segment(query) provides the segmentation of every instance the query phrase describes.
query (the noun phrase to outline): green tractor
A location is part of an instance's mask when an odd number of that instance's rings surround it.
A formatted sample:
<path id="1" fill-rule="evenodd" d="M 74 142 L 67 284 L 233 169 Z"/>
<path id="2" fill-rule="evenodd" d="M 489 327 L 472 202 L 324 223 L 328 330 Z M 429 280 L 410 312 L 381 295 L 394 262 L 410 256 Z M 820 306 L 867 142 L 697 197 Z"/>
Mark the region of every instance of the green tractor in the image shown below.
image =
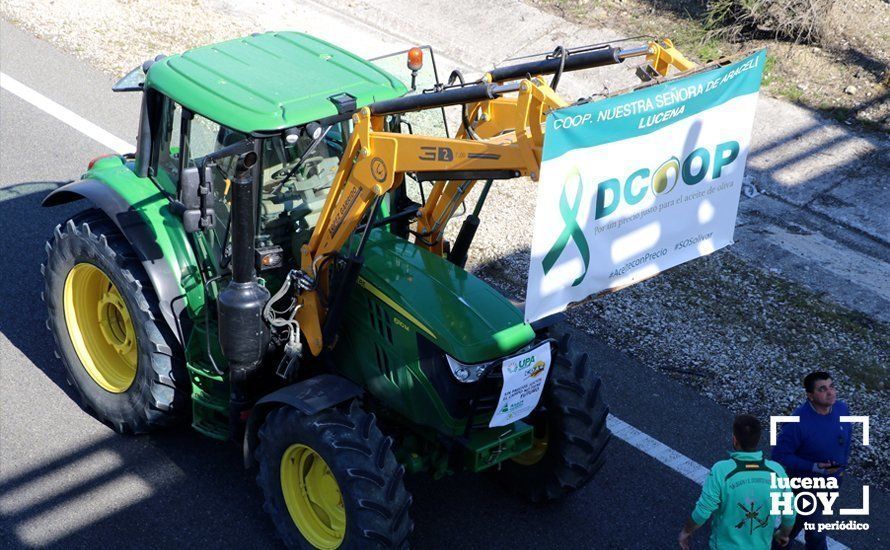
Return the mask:
<path id="1" fill-rule="evenodd" d="M 525 176 L 538 179 L 543 121 L 550 110 L 567 104 L 538 76 L 612 64 L 660 46 L 586 48 L 494 70 L 470 84 L 455 72 L 451 82 L 416 90 L 424 50 L 407 51 L 410 85 L 380 67 L 393 58 L 370 62 L 311 36 L 284 32 L 253 35 L 146 62 L 119 82 L 115 90 L 142 92 L 142 106 L 136 154 L 95 158 L 82 178 L 48 194 L 44 207 L 84 199 L 90 207 L 57 226 L 47 245 L 43 270 L 50 329 L 72 385 L 89 411 L 119 433 L 140 434 L 185 420 L 201 434 L 242 445 L 246 467 L 257 465 L 266 508 L 286 545 L 298 548 L 404 547 L 413 528 L 405 473 L 425 471 L 437 477 L 460 471 L 489 471 L 535 502 L 558 498 L 586 483 L 600 469 L 609 437 L 600 383 L 583 357 L 549 335 L 554 318 L 526 324 L 521 309 L 463 268 L 488 188 L 494 180 Z M 448 105 L 460 108 L 462 124 L 454 137 L 415 134 L 425 120 L 440 118 Z M 485 187 L 452 246 L 442 232 L 476 182 Z"/>

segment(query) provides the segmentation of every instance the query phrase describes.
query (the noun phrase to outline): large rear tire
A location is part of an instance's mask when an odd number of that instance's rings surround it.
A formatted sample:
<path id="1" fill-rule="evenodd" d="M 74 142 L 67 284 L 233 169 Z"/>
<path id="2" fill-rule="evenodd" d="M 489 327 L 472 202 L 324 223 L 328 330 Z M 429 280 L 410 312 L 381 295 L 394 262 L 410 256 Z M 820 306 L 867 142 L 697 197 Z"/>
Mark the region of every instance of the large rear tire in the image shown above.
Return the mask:
<path id="1" fill-rule="evenodd" d="M 409 513 L 412 498 L 403 484 L 404 468 L 398 464 L 391 450 L 392 439 L 384 436 L 377 427 L 374 415 L 366 413 L 353 401 L 348 410 L 328 409 L 309 417 L 287 406 L 271 411 L 259 431 L 260 443 L 256 455 L 259 465 L 258 482 L 265 496 L 264 509 L 270 516 L 280 536 L 289 548 L 361 549 L 370 548 L 404 548 L 413 526 Z"/>
<path id="2" fill-rule="evenodd" d="M 55 228 L 54 235 L 46 243 L 47 261 L 41 268 L 46 283 L 43 297 L 48 309 L 47 327 L 53 335 L 57 352 L 65 367 L 68 381 L 77 391 L 84 406 L 119 433 L 144 433 L 172 423 L 188 413 L 188 379 L 179 346 L 164 324 L 155 321 L 160 318 L 157 298 L 143 268 L 130 244 L 108 217 L 99 210 L 91 209 L 80 213 Z"/>
<path id="3" fill-rule="evenodd" d="M 603 401 L 600 381 L 587 366 L 587 354 L 575 354 L 569 348 L 569 338 L 563 338 L 558 353 L 555 355 L 540 407 L 525 420 L 534 427 L 534 444 L 532 449 L 502 464 L 499 474 L 508 486 L 533 502 L 540 502 L 560 498 L 586 484 L 603 465 L 605 449 L 612 435 L 605 424 L 609 410 Z"/>

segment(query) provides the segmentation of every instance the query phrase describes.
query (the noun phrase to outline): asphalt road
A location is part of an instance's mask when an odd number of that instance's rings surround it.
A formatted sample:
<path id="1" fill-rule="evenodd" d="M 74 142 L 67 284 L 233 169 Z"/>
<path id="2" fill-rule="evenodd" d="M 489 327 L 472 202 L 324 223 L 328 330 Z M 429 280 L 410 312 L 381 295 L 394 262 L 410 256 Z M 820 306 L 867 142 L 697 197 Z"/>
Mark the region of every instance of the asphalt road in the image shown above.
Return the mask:
<path id="1" fill-rule="evenodd" d="M 43 210 L 39 201 L 60 182 L 79 176 L 91 158 L 107 152 L 101 145 L 3 89 L 0 98 L 0 346 L 0 547 L 23 547 L 277 547 L 273 529 L 262 510 L 254 473 L 242 469 L 239 448 L 210 440 L 186 428 L 143 437 L 120 437 L 81 409 L 67 385 L 45 324 L 40 271 L 44 242 L 54 226 L 83 207 L 81 203 Z M 616 437 L 608 450 L 608 461 L 593 482 L 567 500 L 545 507 L 526 505 L 486 477 L 458 476 L 436 482 L 421 475 L 408 478 L 409 490 L 413 493 L 414 545 L 419 548 L 671 548 L 701 489 L 696 484 Z M 607 400 L 616 416 L 705 466 L 726 457 L 732 416 L 725 408 L 579 333 L 575 343 L 590 354 L 591 363 L 604 380 Z M 133 142 L 138 115 L 138 96 L 110 93 L 111 81 L 85 64 L 0 21 L 0 66 L 3 72 L 122 138 Z M 872 487 L 870 532 L 837 534 L 838 541 L 855 548 L 888 547 L 890 498 Z M 850 505 L 858 504 L 858 482 L 848 479 L 843 499 Z M 695 547 L 706 547 L 707 527 L 695 535 Z"/>

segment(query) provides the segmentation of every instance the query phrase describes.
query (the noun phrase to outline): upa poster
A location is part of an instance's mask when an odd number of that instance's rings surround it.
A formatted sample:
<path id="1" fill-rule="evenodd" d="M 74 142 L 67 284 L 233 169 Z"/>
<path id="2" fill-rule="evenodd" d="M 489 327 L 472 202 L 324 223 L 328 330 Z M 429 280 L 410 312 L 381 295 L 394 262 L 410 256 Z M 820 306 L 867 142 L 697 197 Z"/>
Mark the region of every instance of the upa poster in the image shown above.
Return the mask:
<path id="1" fill-rule="evenodd" d="M 560 109 L 548 115 L 537 198 L 525 316 L 530 322 L 565 309 L 567 305 L 599 292 L 624 287 L 682 263 L 710 253 L 732 243 L 741 188 L 766 52 L 759 51 L 741 61 L 600 101 Z"/>

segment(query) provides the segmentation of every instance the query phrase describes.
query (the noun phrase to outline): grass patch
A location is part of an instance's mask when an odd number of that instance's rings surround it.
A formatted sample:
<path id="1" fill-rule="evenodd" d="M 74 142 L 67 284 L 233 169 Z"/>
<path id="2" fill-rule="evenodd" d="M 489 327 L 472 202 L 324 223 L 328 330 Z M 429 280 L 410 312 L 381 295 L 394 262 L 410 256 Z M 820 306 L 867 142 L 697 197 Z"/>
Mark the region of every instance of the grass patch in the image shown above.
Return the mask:
<path id="1" fill-rule="evenodd" d="M 887 29 L 879 23 L 890 17 L 890 5 L 884 0 L 860 0 L 848 6 L 837 0 L 600 0 L 525 0 L 572 21 L 586 26 L 613 28 L 626 36 L 645 35 L 671 38 L 680 51 L 696 62 L 704 62 L 748 50 L 769 47 L 763 87 L 764 92 L 799 104 L 846 123 L 855 121 L 867 129 L 890 131 L 890 102 L 874 104 L 874 99 L 885 94 L 890 87 L 890 54 Z M 844 92 L 851 84 L 859 91 L 852 93 Z"/>
<path id="2" fill-rule="evenodd" d="M 888 378 L 890 378 L 890 372 L 885 365 L 881 364 L 875 359 L 869 359 L 862 363 L 862 358 L 845 358 L 844 365 L 841 369 L 853 382 L 862 386 L 867 390 L 880 391 L 890 389 L 888 385 Z M 859 363 L 852 362 L 858 360 Z"/>
<path id="3" fill-rule="evenodd" d="M 776 77 L 775 69 L 777 61 L 775 56 L 768 53 L 766 56 L 764 67 L 763 80 L 762 82 L 763 86 L 767 86 L 771 84 Z"/>
<path id="4" fill-rule="evenodd" d="M 709 0 L 705 15 L 704 26 L 713 32 L 733 42 L 765 37 L 799 43 L 821 44 L 830 31 L 828 22 L 825 16 L 833 7 L 837 0 Z"/>
<path id="5" fill-rule="evenodd" d="M 778 91 L 779 95 L 780 95 L 795 103 L 800 103 L 802 98 L 804 94 L 803 90 L 802 90 L 795 85 L 786 83 L 785 85 L 781 87 Z"/>
<path id="6" fill-rule="evenodd" d="M 834 107 L 828 114 L 833 118 L 840 122 L 846 121 L 850 118 L 851 114 L 851 110 L 846 108 L 840 107 Z"/>

